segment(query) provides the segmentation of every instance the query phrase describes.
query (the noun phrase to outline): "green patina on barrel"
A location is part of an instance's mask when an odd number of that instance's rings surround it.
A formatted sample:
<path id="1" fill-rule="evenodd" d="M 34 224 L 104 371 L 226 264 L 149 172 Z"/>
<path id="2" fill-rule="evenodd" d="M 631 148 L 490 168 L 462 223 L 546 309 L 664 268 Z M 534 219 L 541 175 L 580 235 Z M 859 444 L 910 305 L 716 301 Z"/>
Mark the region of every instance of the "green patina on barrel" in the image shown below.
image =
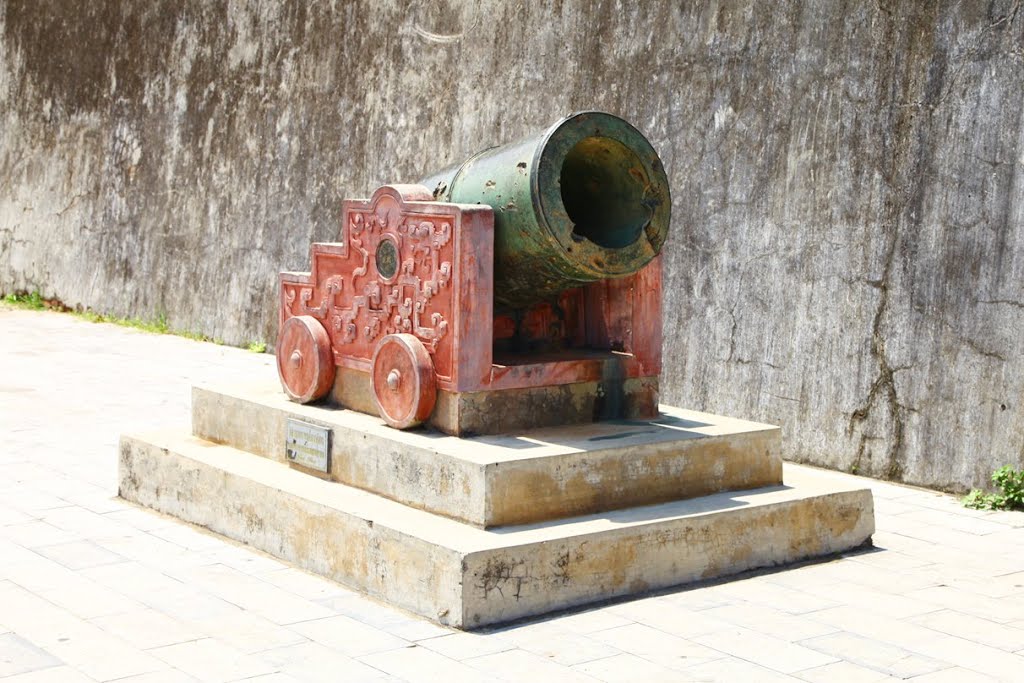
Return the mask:
<path id="1" fill-rule="evenodd" d="M 489 205 L 495 210 L 495 238 L 494 289 L 496 301 L 516 309 L 545 299 L 566 289 L 602 279 L 628 276 L 643 267 L 659 253 L 668 233 L 671 206 L 667 178 L 660 158 L 643 135 L 623 119 L 604 112 L 580 112 L 564 118 L 540 134 L 512 144 L 483 151 L 463 163 L 440 172 L 422 181 L 440 201 Z"/>

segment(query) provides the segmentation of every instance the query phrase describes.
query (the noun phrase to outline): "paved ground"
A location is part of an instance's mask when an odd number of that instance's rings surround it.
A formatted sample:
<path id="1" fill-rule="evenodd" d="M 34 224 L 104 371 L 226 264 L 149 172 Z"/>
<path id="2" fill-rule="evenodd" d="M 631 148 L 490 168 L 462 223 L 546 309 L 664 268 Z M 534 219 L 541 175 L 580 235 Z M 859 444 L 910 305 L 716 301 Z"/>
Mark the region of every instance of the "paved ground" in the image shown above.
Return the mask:
<path id="1" fill-rule="evenodd" d="M 929 681 L 1024 681 L 1024 513 L 984 513 L 964 510 L 949 496 L 860 479 L 874 490 L 878 527 L 875 550 L 828 562 L 624 602 L 478 634 L 456 633 L 364 598 L 336 584 L 290 568 L 269 557 L 116 499 L 116 444 L 120 431 L 187 422 L 190 384 L 201 380 L 243 378 L 274 372 L 271 356 L 82 321 L 68 315 L 0 310 L 0 682 L 169 681 L 555 680 L 560 681 L 877 681 L 895 678 Z"/>

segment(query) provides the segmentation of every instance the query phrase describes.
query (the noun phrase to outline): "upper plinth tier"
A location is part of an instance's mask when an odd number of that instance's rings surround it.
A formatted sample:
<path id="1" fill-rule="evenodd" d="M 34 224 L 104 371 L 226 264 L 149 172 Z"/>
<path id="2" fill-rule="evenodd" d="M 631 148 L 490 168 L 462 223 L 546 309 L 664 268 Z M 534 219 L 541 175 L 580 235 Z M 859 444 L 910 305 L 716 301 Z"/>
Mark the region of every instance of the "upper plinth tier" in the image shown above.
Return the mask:
<path id="1" fill-rule="evenodd" d="M 332 429 L 330 478 L 416 507 L 481 527 L 530 523 L 706 495 L 717 492 L 782 484 L 781 437 L 778 427 L 667 407 L 657 419 L 608 422 L 531 430 L 509 435 L 458 438 L 427 431 L 402 432 L 388 428 L 377 418 L 357 412 L 292 403 L 270 382 L 246 387 L 196 388 L 193 393 L 193 431 L 196 436 L 283 462 L 286 419 L 298 419 Z"/>

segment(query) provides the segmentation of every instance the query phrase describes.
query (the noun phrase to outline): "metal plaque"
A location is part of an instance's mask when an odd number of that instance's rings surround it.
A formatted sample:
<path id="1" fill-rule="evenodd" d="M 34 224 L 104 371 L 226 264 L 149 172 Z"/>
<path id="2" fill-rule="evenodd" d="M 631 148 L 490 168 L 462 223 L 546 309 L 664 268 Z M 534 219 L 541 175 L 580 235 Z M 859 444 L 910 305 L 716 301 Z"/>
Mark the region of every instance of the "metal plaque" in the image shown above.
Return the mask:
<path id="1" fill-rule="evenodd" d="M 329 472 L 330 436 L 330 429 L 292 419 L 287 419 L 286 423 L 285 444 L 287 461 L 311 469 L 320 471 L 325 473 Z"/>

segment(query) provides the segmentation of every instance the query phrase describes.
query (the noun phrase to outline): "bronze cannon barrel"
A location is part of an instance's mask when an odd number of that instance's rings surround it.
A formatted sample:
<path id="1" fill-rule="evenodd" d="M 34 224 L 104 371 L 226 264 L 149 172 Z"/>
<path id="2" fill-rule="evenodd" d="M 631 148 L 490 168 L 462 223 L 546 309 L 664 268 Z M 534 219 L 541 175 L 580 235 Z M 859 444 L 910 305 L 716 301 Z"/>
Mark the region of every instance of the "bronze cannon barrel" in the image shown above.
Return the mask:
<path id="1" fill-rule="evenodd" d="M 543 132 L 514 143 L 485 150 L 458 164 L 420 181 L 441 201 L 492 206 L 495 214 L 494 300 L 516 309 L 541 301 L 564 290 L 598 280 L 631 275 L 651 261 L 660 251 L 668 233 L 671 206 L 668 183 L 662 162 L 649 142 L 637 129 L 619 117 L 603 112 L 579 112 L 562 119 Z"/>

